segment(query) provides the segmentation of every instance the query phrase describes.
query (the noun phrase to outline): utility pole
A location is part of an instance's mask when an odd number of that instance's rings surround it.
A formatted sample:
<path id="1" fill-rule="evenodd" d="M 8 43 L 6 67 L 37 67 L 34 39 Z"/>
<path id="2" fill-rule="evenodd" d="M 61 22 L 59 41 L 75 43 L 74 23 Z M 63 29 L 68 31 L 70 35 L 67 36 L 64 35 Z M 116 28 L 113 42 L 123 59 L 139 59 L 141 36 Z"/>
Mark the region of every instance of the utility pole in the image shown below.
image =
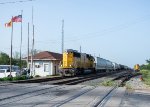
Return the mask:
<path id="1" fill-rule="evenodd" d="M 34 16 L 33 18 L 34 13 L 33 15 L 34 10 L 32 5 L 32 26 L 33 24 L 33 20 Z"/>
<path id="2" fill-rule="evenodd" d="M 33 56 L 34 52 L 33 54 L 34 48 L 34 30 L 33 17 L 33 5 L 32 7 L 32 21 L 33 31 L 32 40 L 32 44 L 31 57 L 31 68 L 32 68 L 31 72 L 31 76 L 33 76 L 34 69 L 33 64 Z"/>
<path id="3" fill-rule="evenodd" d="M 82 65 L 81 60 L 81 45 L 80 48 L 80 70 L 82 66 L 81 63 Z"/>
<path id="4" fill-rule="evenodd" d="M 64 20 L 62 20 L 62 53 L 63 55 L 64 47 Z"/>
<path id="5" fill-rule="evenodd" d="M 32 59 L 31 61 L 32 67 L 32 71 L 31 76 L 33 76 L 34 72 L 33 60 L 34 58 L 33 59 L 34 53 L 34 24 L 33 27 L 33 32 L 32 45 L 32 50 L 31 54 L 33 55 L 31 55 Z"/>
<path id="6" fill-rule="evenodd" d="M 81 53 L 81 45 L 80 47 L 80 55 Z"/>

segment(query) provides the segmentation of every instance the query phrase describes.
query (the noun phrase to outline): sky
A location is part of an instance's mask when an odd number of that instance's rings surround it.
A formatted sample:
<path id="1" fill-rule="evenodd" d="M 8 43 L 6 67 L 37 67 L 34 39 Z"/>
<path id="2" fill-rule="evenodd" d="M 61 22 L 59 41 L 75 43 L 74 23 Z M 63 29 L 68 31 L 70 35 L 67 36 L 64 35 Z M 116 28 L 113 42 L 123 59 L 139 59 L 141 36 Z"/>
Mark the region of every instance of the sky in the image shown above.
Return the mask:
<path id="1" fill-rule="evenodd" d="M 27 55 L 27 51 L 28 23 L 30 23 L 30 50 L 32 45 L 32 30 L 33 32 L 32 23 L 32 6 L 33 8 L 33 23 L 35 27 L 35 49 L 42 51 L 50 51 L 54 52 L 61 53 L 62 20 L 64 20 L 64 49 L 72 49 L 80 51 L 80 45 L 83 53 L 87 53 L 95 56 L 99 56 L 114 62 L 132 67 L 136 64 L 144 64 L 147 62 L 145 60 L 150 58 L 150 48 L 149 50 L 150 42 L 150 0 L 35 0 L 31 1 L 27 0 L 22 0 L 23 2 L 16 2 L 21 0 L 0 0 L 0 51 L 6 53 L 10 55 L 11 28 L 7 28 L 3 25 L 11 20 L 12 16 L 16 16 L 21 14 L 21 10 L 23 10 L 23 23 L 23 35 L 22 52 L 24 56 Z M 21 25 L 20 23 L 14 23 L 13 38 L 13 53 L 20 51 Z M 17 3 L 8 3 L 10 2 L 15 2 Z"/>

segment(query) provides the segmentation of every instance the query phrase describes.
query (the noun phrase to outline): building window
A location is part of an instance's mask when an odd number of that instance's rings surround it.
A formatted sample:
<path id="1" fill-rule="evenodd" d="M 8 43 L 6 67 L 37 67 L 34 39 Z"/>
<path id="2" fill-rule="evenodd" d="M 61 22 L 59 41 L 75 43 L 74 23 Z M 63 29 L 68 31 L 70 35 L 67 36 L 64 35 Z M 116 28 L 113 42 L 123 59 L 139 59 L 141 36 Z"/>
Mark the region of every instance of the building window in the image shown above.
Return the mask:
<path id="1" fill-rule="evenodd" d="M 49 72 L 49 65 L 48 64 L 44 64 L 44 72 Z"/>
<path id="2" fill-rule="evenodd" d="M 43 62 L 39 62 L 39 64 L 42 68 L 43 65 Z"/>

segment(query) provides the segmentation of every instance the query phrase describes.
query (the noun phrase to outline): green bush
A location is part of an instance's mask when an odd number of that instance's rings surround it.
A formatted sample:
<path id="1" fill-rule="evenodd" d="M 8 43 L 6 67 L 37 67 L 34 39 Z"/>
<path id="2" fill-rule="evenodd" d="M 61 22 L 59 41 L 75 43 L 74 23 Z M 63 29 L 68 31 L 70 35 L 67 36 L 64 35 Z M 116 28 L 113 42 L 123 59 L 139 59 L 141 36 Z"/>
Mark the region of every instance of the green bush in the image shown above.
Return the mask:
<path id="1" fill-rule="evenodd" d="M 5 78 L 0 78 L 0 81 L 12 81 L 14 79 L 10 77 L 3 77 Z"/>
<path id="2" fill-rule="evenodd" d="M 127 85 L 125 85 L 127 89 L 132 89 L 132 88 L 131 84 L 127 83 L 125 84 Z"/>
<path id="3" fill-rule="evenodd" d="M 18 76 L 13 78 L 13 80 L 25 80 L 26 78 L 26 76 L 24 75 L 20 76 Z"/>
<path id="4" fill-rule="evenodd" d="M 140 73 L 142 73 L 142 77 L 145 78 L 150 78 L 150 70 L 141 70 Z"/>
<path id="5" fill-rule="evenodd" d="M 37 75 L 35 77 L 37 78 L 41 76 Z"/>
<path id="6" fill-rule="evenodd" d="M 140 68 L 142 70 L 150 70 L 150 64 L 146 64 L 148 65 L 141 65 Z"/>
<path id="7" fill-rule="evenodd" d="M 150 70 L 141 70 L 140 72 L 142 73 L 142 77 L 144 81 L 145 84 L 150 85 Z"/>
<path id="8" fill-rule="evenodd" d="M 146 78 L 145 80 L 144 78 L 144 83 L 150 86 L 150 78 Z"/>
<path id="9" fill-rule="evenodd" d="M 109 81 L 105 81 L 101 83 L 101 85 L 106 86 L 112 86 L 116 85 L 116 82 L 111 80 L 107 80 Z"/>
<path id="10" fill-rule="evenodd" d="M 26 78 L 26 76 L 19 76 L 15 77 L 11 77 L 13 78 L 9 77 L 0 78 L 0 81 L 12 81 L 21 80 L 25 80 Z"/>
<path id="11" fill-rule="evenodd" d="M 51 75 L 46 75 L 46 77 L 51 77 Z"/>
<path id="12" fill-rule="evenodd" d="M 3 78 L 0 78 L 0 81 L 3 81 Z"/>

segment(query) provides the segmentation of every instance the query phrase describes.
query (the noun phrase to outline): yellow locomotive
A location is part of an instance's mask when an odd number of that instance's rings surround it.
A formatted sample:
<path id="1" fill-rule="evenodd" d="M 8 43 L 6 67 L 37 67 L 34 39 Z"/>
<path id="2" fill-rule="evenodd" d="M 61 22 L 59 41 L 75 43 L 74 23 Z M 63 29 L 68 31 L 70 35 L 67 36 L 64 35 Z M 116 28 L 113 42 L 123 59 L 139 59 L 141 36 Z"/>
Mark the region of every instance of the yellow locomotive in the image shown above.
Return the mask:
<path id="1" fill-rule="evenodd" d="M 139 64 L 135 64 L 137 65 L 134 65 L 134 70 L 138 72 L 139 70 L 140 72 L 140 68 Z"/>
<path id="2" fill-rule="evenodd" d="M 61 76 L 65 76 L 69 75 L 73 76 L 77 74 L 80 74 L 90 72 L 94 72 L 95 65 L 94 64 L 94 57 L 90 55 L 85 53 L 81 53 L 75 50 L 70 49 L 66 50 L 63 54 L 63 58 L 60 68 L 60 74 Z"/>

